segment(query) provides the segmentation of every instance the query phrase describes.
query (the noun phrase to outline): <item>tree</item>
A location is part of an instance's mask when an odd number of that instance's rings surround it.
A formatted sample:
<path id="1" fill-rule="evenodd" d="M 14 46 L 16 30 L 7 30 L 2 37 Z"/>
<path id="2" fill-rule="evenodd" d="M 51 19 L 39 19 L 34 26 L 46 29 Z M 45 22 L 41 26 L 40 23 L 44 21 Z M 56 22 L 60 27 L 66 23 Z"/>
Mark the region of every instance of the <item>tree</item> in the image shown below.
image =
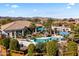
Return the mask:
<path id="1" fill-rule="evenodd" d="M 78 24 L 74 26 L 74 29 L 75 33 L 79 33 L 79 24 Z"/>
<path id="2" fill-rule="evenodd" d="M 51 35 L 51 28 L 53 20 L 50 18 L 49 18 L 47 22 L 44 23 L 44 25 Z"/>
<path id="3" fill-rule="evenodd" d="M 29 56 L 33 56 L 35 52 L 35 48 L 36 48 L 34 44 L 30 44 L 28 47 L 28 54 Z"/>
<path id="4" fill-rule="evenodd" d="M 36 27 L 35 23 L 31 23 L 30 27 L 32 32 L 36 31 L 35 30 L 35 26 Z"/>
<path id="5" fill-rule="evenodd" d="M 10 50 L 16 50 L 16 51 L 20 50 L 20 46 L 18 41 L 16 39 L 12 39 L 10 43 Z"/>
<path id="6" fill-rule="evenodd" d="M 3 25 L 11 22 L 15 20 L 11 20 L 13 19 L 6 17 L 8 18 L 4 18 L 0 20 L 0 24 L 2 24 Z"/>
<path id="7" fill-rule="evenodd" d="M 76 56 L 77 54 L 77 43 L 73 42 L 74 41 L 69 41 L 67 45 L 67 51 L 69 54 L 67 55 L 72 56 Z"/>
<path id="8" fill-rule="evenodd" d="M 49 56 L 53 55 L 53 56 L 57 55 L 58 47 L 57 41 L 50 41 L 46 43 L 48 44 L 46 46 L 47 54 Z"/>
<path id="9" fill-rule="evenodd" d="M 6 47 L 7 50 L 9 48 L 10 38 L 6 38 L 2 40 L 2 45 Z"/>
<path id="10" fill-rule="evenodd" d="M 38 43 L 36 46 L 37 52 L 40 53 L 46 53 L 46 43 Z"/>

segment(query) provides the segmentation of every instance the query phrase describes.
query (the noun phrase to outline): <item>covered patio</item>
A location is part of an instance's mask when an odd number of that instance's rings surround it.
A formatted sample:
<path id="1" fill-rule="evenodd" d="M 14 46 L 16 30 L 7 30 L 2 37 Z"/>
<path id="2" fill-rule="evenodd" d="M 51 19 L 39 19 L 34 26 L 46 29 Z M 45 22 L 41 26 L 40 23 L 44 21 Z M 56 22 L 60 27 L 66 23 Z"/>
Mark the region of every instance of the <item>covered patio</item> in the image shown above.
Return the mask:
<path id="1" fill-rule="evenodd" d="M 42 24 L 36 24 L 35 32 L 42 32 L 46 29 L 45 28 Z"/>
<path id="2" fill-rule="evenodd" d="M 10 30 L 6 31 L 9 37 L 14 38 L 25 38 L 28 34 L 32 34 L 31 33 L 27 31 L 29 31 L 28 28 L 24 28 L 24 29 L 12 30 Z"/>
<path id="3" fill-rule="evenodd" d="M 27 34 L 31 34 L 30 27 L 31 22 L 27 21 L 15 21 L 13 22 L 2 26 L 2 28 L 8 35 L 9 37 L 14 38 L 22 38 L 26 37 Z M 3 29 L 3 28 L 4 28 L 5 29 Z"/>

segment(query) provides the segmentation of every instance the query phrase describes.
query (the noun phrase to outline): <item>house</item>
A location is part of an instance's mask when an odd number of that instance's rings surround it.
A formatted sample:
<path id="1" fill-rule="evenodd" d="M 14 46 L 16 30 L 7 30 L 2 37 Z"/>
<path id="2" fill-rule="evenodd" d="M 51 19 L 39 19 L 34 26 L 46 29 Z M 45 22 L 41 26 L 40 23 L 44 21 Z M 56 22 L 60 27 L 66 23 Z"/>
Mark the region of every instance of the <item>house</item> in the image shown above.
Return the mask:
<path id="1" fill-rule="evenodd" d="M 71 31 L 71 28 L 67 27 L 64 26 L 64 25 L 62 26 L 52 26 L 52 30 L 63 31 L 68 31 L 66 32 Z"/>
<path id="2" fill-rule="evenodd" d="M 7 33 L 9 37 L 13 38 L 14 36 L 14 38 L 26 35 L 23 33 L 27 32 L 28 28 L 29 29 L 31 22 L 29 21 L 15 21 L 10 23 L 9 23 L 1 26 L 1 30 Z"/>
<path id="3" fill-rule="evenodd" d="M 70 34 L 68 33 L 72 30 L 70 29 L 72 28 L 66 27 L 64 25 L 62 26 L 52 26 L 53 35 L 54 34 L 59 34 L 63 36 L 68 35 Z"/>
<path id="4" fill-rule="evenodd" d="M 32 33 L 30 25 L 33 23 L 29 21 L 24 20 L 26 21 L 22 20 L 23 21 L 19 20 L 21 21 L 16 21 L 3 25 L 1 25 L 1 30 L 5 32 L 5 34 L 6 32 L 8 36 L 12 38 L 20 38 L 24 37 L 29 34 L 33 34 Z M 40 33 L 43 29 L 43 25 L 41 24 L 36 24 L 35 23 L 36 27 L 34 30 L 35 32 L 39 32 L 40 30 Z"/>
<path id="5" fill-rule="evenodd" d="M 8 36 L 7 33 L 1 30 L 0 31 L 0 39 L 4 38 Z"/>

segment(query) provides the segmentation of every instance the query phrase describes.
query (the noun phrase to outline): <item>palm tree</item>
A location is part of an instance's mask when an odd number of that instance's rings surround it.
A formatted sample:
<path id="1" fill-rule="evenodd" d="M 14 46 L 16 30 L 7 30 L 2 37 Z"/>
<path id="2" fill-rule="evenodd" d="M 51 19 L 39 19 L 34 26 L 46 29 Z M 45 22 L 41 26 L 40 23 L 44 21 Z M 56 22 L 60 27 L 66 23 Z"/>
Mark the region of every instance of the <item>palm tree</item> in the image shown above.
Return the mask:
<path id="1" fill-rule="evenodd" d="M 31 23 L 30 27 L 32 32 L 35 32 L 36 25 L 34 24 L 36 23 Z"/>
<path id="2" fill-rule="evenodd" d="M 44 25 L 50 34 L 53 34 L 51 32 L 51 28 L 53 20 L 50 18 L 48 18 L 48 21 L 44 23 Z"/>

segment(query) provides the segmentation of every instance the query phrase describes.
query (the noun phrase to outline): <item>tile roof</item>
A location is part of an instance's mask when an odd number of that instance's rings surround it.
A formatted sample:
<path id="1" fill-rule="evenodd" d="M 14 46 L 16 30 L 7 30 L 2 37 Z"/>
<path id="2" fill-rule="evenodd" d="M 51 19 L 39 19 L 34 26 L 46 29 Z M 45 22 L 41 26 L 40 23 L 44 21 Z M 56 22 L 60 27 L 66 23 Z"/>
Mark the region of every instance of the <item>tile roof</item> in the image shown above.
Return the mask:
<path id="1" fill-rule="evenodd" d="M 39 26 L 44 26 L 41 24 L 36 24 L 37 28 Z"/>
<path id="2" fill-rule="evenodd" d="M 31 23 L 30 21 L 15 21 L 10 23 L 9 23 L 1 26 L 1 29 L 4 30 L 14 30 L 23 29 L 25 27 L 29 27 Z"/>

